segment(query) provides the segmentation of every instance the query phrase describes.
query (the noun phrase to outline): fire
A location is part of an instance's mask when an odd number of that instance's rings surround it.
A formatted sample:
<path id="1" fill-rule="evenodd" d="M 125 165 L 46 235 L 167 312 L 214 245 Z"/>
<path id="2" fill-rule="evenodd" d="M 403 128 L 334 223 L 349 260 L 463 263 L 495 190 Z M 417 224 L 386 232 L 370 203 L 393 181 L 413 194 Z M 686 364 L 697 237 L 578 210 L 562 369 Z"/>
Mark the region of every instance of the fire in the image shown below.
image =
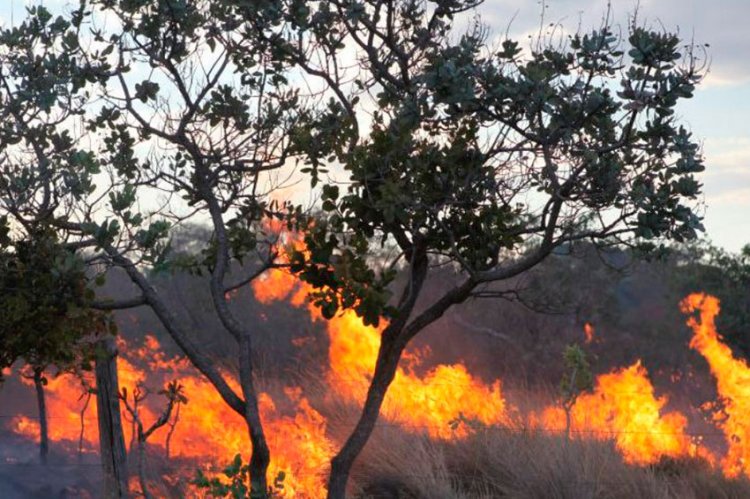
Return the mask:
<path id="1" fill-rule="evenodd" d="M 47 384 L 44 389 L 48 418 L 48 433 L 50 441 L 56 442 L 64 441 L 73 446 L 77 446 L 81 437 L 81 413 L 85 404 L 86 388 L 79 379 L 71 375 L 47 376 Z M 95 403 L 89 403 L 84 414 L 84 433 L 82 443 L 82 452 L 92 452 L 98 449 L 98 430 L 96 426 L 96 410 Z M 20 415 L 12 420 L 11 424 L 17 433 L 39 440 L 40 428 L 38 419 Z M 20 377 L 21 381 L 27 385 L 33 386 L 33 381 L 25 377 Z M 84 378 L 90 386 L 94 386 L 90 378 Z"/>
<path id="2" fill-rule="evenodd" d="M 426 432 L 433 437 L 448 438 L 465 436 L 467 432 L 465 425 L 455 425 L 456 421 L 473 421 L 488 425 L 504 423 L 508 418 L 508 408 L 502 393 L 500 380 L 489 386 L 471 374 L 463 364 L 439 365 L 420 375 L 416 372 L 425 364 L 425 352 L 412 351 L 406 353 L 386 396 L 382 412 L 384 418 L 416 432 Z M 346 310 L 326 322 L 329 344 L 328 383 L 338 395 L 361 404 L 364 400 L 377 359 L 383 325 L 377 328 L 365 325 L 353 311 Z M 310 289 L 282 270 L 274 269 L 252 284 L 255 296 L 262 303 L 289 298 L 293 305 L 302 306 Z M 313 320 L 321 320 L 320 313 L 311 303 L 307 308 Z"/>
<path id="3" fill-rule="evenodd" d="M 215 470 L 238 453 L 246 455 L 250 447 L 245 421 L 225 404 L 210 383 L 183 358 L 170 358 L 154 336 L 148 334 L 140 344 L 119 341 L 118 369 L 121 386 L 131 391 L 138 385 L 150 393 L 141 407 L 141 415 L 146 427 L 158 417 L 166 402 L 156 393 L 167 381 L 176 380 L 182 384 L 189 403 L 182 405 L 174 427 L 160 429 L 147 441 L 152 451 L 165 453 Z M 643 364 L 639 362 L 598 376 L 592 392 L 581 394 L 570 409 L 570 431 L 575 438 L 611 439 L 626 461 L 635 465 L 651 465 L 664 457 L 698 456 L 713 463 L 713 455 L 688 433 L 688 419 L 682 412 L 667 410 L 668 396 L 658 395 Z M 394 424 L 408 431 L 425 432 L 435 439 L 463 438 L 475 426 L 471 424 L 512 426 L 511 417 L 517 410 L 506 401 L 500 380 L 488 383 L 473 375 L 463 363 L 429 366 L 429 349 L 411 350 L 405 354 L 384 402 L 382 413 L 385 424 Z M 281 497 L 320 497 L 325 495 L 324 476 L 338 445 L 329 436 L 329 423 L 317 404 L 322 400 L 310 400 L 301 386 L 287 386 L 281 390 L 268 390 L 259 395 L 260 408 L 272 457 L 268 475 L 270 483 L 283 474 Z M 729 450 L 720 465 L 728 476 L 750 473 L 750 423 L 745 416 L 750 413 L 750 365 L 735 357 L 716 332 L 714 321 L 719 312 L 718 299 L 702 294 L 687 296 L 680 306 L 685 313 L 700 312 L 687 321 L 695 333 L 689 344 L 706 358 L 717 383 L 722 409 L 714 409 L 714 422 L 726 435 Z M 329 346 L 325 381 L 332 395 L 361 405 L 368 390 L 384 326 L 366 327 L 353 311 L 344 311 L 325 323 Z M 91 401 L 83 412 L 88 391 L 79 379 L 69 375 L 51 377 L 46 387 L 50 440 L 78 446 L 80 439 L 83 453 L 98 450 L 96 404 Z M 259 301 L 288 300 L 297 307 L 306 306 L 312 320 L 322 320 L 318 310 L 305 300 L 310 290 L 285 271 L 273 269 L 251 285 Z M 531 427 L 541 431 L 566 432 L 566 411 L 555 403 L 536 414 L 528 414 Z M 37 419 L 19 415 L 10 424 L 18 435 L 38 439 L 39 425 Z M 126 443 L 132 443 L 132 428 L 123 410 Z M 583 329 L 588 343 L 594 340 L 594 328 L 587 322 Z M 236 379 L 228 372 L 223 373 L 229 384 L 240 393 Z M 192 463 L 183 478 L 167 477 L 170 483 L 188 480 Z M 90 387 L 94 380 L 85 378 Z"/>
<path id="4" fill-rule="evenodd" d="M 632 365 L 597 377 L 593 393 L 583 394 L 577 399 L 571 410 L 571 431 L 574 435 L 602 439 L 612 438 L 627 462 L 643 465 L 656 462 L 663 456 L 677 457 L 695 454 L 695 446 L 686 433 L 687 418 L 679 412 L 664 412 L 668 397 L 656 397 L 645 367 L 638 361 Z M 564 430 L 566 417 L 563 409 L 559 407 L 549 407 L 542 413 L 541 423 L 544 427 L 560 431 Z"/>
<path id="5" fill-rule="evenodd" d="M 269 468 L 269 478 L 273 479 L 283 470 L 286 476 L 283 482 L 282 497 L 323 497 L 325 493 L 324 481 L 330 461 L 335 453 L 335 446 L 326 436 L 326 419 L 312 407 L 299 388 L 288 388 L 284 391 L 288 399 L 296 405 L 296 412 L 293 417 L 280 417 L 272 400 L 266 395 L 261 401 L 263 405 L 262 416 L 266 424 L 265 428 L 272 455 L 272 462 Z"/>
<path id="6" fill-rule="evenodd" d="M 595 330 L 592 324 L 588 322 L 587 321 L 584 325 L 583 329 L 584 333 L 585 341 L 586 344 L 590 344 L 594 339 Z"/>
<path id="7" fill-rule="evenodd" d="M 324 495 L 324 472 L 334 452 L 334 445 L 326 436 L 326 421 L 301 394 L 301 390 L 292 388 L 285 391 L 293 415 L 285 415 L 268 392 L 259 395 L 260 411 L 272 456 L 269 472 L 271 479 L 284 472 L 282 497 L 319 497 Z M 195 373 L 183 372 L 179 378 L 189 399 L 188 404 L 181 408 L 180 419 L 170 445 L 174 456 L 206 460 L 215 465 L 221 465 L 237 453 L 246 454 L 250 446 L 247 429 L 240 416 L 226 405 L 209 382 Z M 239 384 L 225 373 L 231 387 L 239 392 Z M 158 445 L 165 446 L 161 441 Z"/>
<path id="8" fill-rule="evenodd" d="M 146 428 L 157 418 L 165 401 L 155 393 L 161 388 L 159 376 L 150 378 L 137 365 L 142 365 L 153 373 L 160 372 L 165 379 L 177 379 L 183 386 L 189 402 L 180 408 L 179 418 L 169 442 L 170 457 L 191 459 L 210 468 L 221 467 L 237 453 L 246 454 L 250 446 L 246 425 L 239 415 L 226 405 L 211 384 L 183 359 L 169 359 L 154 336 L 146 336 L 143 346 L 137 347 L 119 339 L 118 373 L 120 386 L 132 391 L 138 384 L 151 392 L 139 409 Z M 262 393 L 259 398 L 261 413 L 272 455 L 269 473 L 270 480 L 284 472 L 283 489 L 277 494 L 282 497 L 321 497 L 325 494 L 324 477 L 329 462 L 335 451 L 333 443 L 326 437 L 326 419 L 312 407 L 299 388 L 289 388 L 284 391 L 284 411 L 268 393 Z M 77 378 L 69 374 L 50 379 L 45 389 L 48 412 L 50 442 L 77 446 L 81 433 L 80 414 L 84 401 L 81 396 L 85 391 Z M 85 426 L 83 434 L 84 452 L 98 451 L 97 405 L 92 400 L 84 415 Z M 39 438 L 39 421 L 22 415 L 11 420 L 11 428 L 17 434 L 35 440 Z M 162 428 L 148 440 L 148 445 L 166 451 L 168 428 Z M 132 425 L 123 409 L 123 424 L 126 445 L 132 445 Z M 239 385 L 228 373 L 224 373 L 231 387 L 240 392 Z M 183 479 L 193 478 L 189 471 Z M 139 488 L 134 478 L 134 490 Z"/>
<path id="9" fill-rule="evenodd" d="M 406 355 L 402 366 L 398 369 L 386 396 L 382 412 L 384 417 L 414 431 L 425 431 L 434 437 L 448 438 L 466 435 L 466 428 L 452 424 L 458 419 L 475 421 L 488 425 L 503 423 L 507 418 L 507 409 L 499 380 L 488 386 L 470 374 L 464 364 L 438 365 L 420 376 L 416 371 L 423 366 L 425 359 L 424 352 L 412 352 Z M 327 326 L 330 344 L 328 382 L 341 395 L 362 404 L 364 400 L 377 357 L 382 328 L 366 327 L 353 311 L 348 311 L 328 321 Z"/>
<path id="10" fill-rule="evenodd" d="M 688 315 L 699 311 L 699 317 L 690 317 L 687 323 L 694 333 L 689 346 L 704 356 L 716 381 L 721 408 L 714 410 L 714 421 L 725 434 L 729 450 L 722 461 L 722 468 L 727 476 L 736 476 L 742 473 L 750 477 L 750 418 L 750 367 L 745 360 L 735 358 L 730 348 L 722 342 L 716 330 L 715 320 L 720 310 L 719 300 L 712 296 L 700 293 L 690 295 L 681 302 L 681 310 Z"/>

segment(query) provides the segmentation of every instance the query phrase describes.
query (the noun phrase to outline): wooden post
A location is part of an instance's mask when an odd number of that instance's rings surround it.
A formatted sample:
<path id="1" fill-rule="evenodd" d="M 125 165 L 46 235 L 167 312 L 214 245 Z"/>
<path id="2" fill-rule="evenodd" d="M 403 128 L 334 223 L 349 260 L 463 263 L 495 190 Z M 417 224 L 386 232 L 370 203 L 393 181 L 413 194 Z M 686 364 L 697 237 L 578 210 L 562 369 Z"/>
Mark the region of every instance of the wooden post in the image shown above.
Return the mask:
<path id="1" fill-rule="evenodd" d="M 114 338 L 107 337 L 100 341 L 100 346 L 96 361 L 96 383 L 98 418 L 98 423 L 100 439 L 100 452 L 104 475 L 104 497 L 108 499 L 118 499 L 128 497 L 128 479 L 126 453 L 120 410 L 119 389 L 116 358 L 117 352 Z"/>

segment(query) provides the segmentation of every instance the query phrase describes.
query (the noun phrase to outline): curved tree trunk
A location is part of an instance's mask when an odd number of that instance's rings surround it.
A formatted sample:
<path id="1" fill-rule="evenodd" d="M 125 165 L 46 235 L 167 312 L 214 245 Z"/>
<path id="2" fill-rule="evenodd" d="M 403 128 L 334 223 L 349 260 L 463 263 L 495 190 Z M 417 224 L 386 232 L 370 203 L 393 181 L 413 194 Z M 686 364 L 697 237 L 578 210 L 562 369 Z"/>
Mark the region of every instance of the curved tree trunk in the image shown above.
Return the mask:
<path id="1" fill-rule="evenodd" d="M 346 497 L 346 488 L 352 466 L 369 439 L 373 431 L 388 389 L 393 380 L 402 354 L 409 340 L 430 322 L 440 317 L 452 302 L 445 298 L 424 313 L 410 325 L 406 324 L 422 288 L 428 271 L 428 260 L 423 248 L 409 258 L 412 262 L 409 284 L 404 288 L 399 304 L 399 312 L 392 322 L 383 330 L 374 373 L 360 417 L 351 434 L 336 456 L 332 459 L 328 487 L 328 499 L 342 499 Z"/>
<path id="2" fill-rule="evenodd" d="M 100 436 L 100 452 L 104 475 L 104 498 L 109 499 L 116 499 L 128 497 L 128 478 L 126 454 L 120 410 L 119 387 L 116 364 L 116 357 L 117 353 L 113 337 L 107 337 L 100 342 L 101 350 L 96 360 L 96 388 L 99 432 Z"/>
<path id="3" fill-rule="evenodd" d="M 245 417 L 252 446 L 252 451 L 250 460 L 251 492 L 251 498 L 264 498 L 268 496 L 267 470 L 270 463 L 270 451 L 265 436 L 260 416 L 257 393 L 254 386 L 251 356 L 252 351 L 250 333 L 245 332 L 241 338 L 240 345 L 240 379 L 246 408 Z"/>
<path id="4" fill-rule="evenodd" d="M 40 443 L 39 441 L 40 460 L 43 465 L 46 465 L 48 461 L 49 448 L 48 429 L 48 422 L 45 396 L 43 380 L 43 369 L 35 368 L 34 370 L 33 379 L 35 388 L 38 407 L 38 414 L 40 426 Z"/>
<path id="5" fill-rule="evenodd" d="M 229 385 L 200 347 L 194 344 L 181 325 L 179 317 L 165 304 L 154 288 L 137 268 L 133 262 L 119 254 L 114 248 L 110 247 L 105 249 L 116 264 L 120 265 L 141 291 L 145 301 L 159 318 L 161 323 L 196 368 L 211 382 L 228 406 L 243 417 L 246 421 L 252 446 L 251 471 L 258 480 L 256 494 L 267 495 L 267 482 L 266 473 L 271 457 L 263 431 L 259 414 L 257 397 L 252 378 L 252 344 L 247 332 L 235 320 L 224 302 L 224 295 L 220 280 L 212 279 L 212 295 L 217 313 L 227 329 L 238 342 L 240 349 L 239 361 L 242 390 L 244 397 L 240 398 Z"/>
<path id="6" fill-rule="evenodd" d="M 345 443 L 338 453 L 331 461 L 331 468 L 328 485 L 328 499 L 342 499 L 346 497 L 346 489 L 349 476 L 352 466 L 373 432 L 384 399 L 389 386 L 394 378 L 403 348 L 391 343 L 387 345 L 384 336 L 372 380 L 361 415 L 354 429 Z"/>

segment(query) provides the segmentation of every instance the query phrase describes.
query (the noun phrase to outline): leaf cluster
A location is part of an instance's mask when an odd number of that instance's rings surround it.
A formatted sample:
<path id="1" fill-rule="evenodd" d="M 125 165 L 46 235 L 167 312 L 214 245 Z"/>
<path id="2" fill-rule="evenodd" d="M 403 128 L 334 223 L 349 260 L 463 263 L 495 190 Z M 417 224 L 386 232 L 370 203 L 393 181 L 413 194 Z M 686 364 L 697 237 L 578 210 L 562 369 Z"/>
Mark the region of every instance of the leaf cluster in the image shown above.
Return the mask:
<path id="1" fill-rule="evenodd" d="M 50 233 L 40 232 L 29 239 L 13 242 L 6 239 L 0 250 L 0 286 L 3 290 L 0 300 L 0 368 L 8 367 L 20 359 L 35 368 L 54 366 L 60 371 L 80 368 L 89 370 L 94 355 L 93 340 L 97 335 L 114 333 L 114 324 L 107 315 L 89 308 L 94 295 L 81 260 L 72 253 L 64 249 Z"/>

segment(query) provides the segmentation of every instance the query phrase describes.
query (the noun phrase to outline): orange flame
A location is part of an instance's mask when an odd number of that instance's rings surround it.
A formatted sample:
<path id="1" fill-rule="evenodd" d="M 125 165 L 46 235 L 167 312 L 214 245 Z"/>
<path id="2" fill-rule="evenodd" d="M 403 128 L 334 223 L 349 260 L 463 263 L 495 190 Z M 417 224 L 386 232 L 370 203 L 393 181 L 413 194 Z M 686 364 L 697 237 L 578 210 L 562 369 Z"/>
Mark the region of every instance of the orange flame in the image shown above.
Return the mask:
<path id="1" fill-rule="evenodd" d="M 627 462 L 640 465 L 655 463 L 662 457 L 699 456 L 713 463 L 713 456 L 687 434 L 688 419 L 680 412 L 667 410 L 668 397 L 658 396 L 641 361 L 597 377 L 593 392 L 580 395 L 570 410 L 572 433 L 578 438 L 612 439 Z M 487 425 L 508 425 L 515 409 L 505 401 L 500 380 L 489 384 L 473 375 L 463 363 L 427 367 L 429 349 L 407 351 L 384 401 L 383 418 L 410 431 L 427 433 L 434 438 L 466 437 L 472 425 L 457 424 L 468 420 Z M 212 386 L 184 358 L 169 358 L 155 337 L 148 335 L 139 347 L 120 340 L 118 366 L 121 385 L 131 390 L 137 385 L 160 388 L 168 379 L 179 379 L 190 402 L 180 408 L 180 419 L 170 441 L 171 455 L 219 466 L 238 453 L 246 453 L 250 446 L 244 420 L 226 405 Z M 324 476 L 337 447 L 327 434 L 328 422 L 298 387 L 287 387 L 277 397 L 263 392 L 258 399 L 272 457 L 269 479 L 284 471 L 282 497 L 319 497 L 325 495 Z M 718 299 L 702 294 L 688 296 L 680 305 L 684 313 L 700 312 L 700 317 L 687 320 L 694 333 L 690 346 L 705 356 L 715 377 L 723 408 L 714 412 L 714 420 L 727 436 L 728 450 L 721 467 L 727 475 L 750 474 L 750 420 L 750 368 L 745 361 L 736 359 L 715 331 L 714 321 L 719 311 Z M 353 311 L 345 311 L 325 323 L 330 347 L 326 381 L 334 393 L 359 404 L 364 401 L 377 357 L 383 325 L 378 328 L 365 326 Z M 78 379 L 67 375 L 50 379 L 46 388 L 51 441 L 78 443 L 83 389 Z M 322 320 L 319 311 L 305 300 L 310 289 L 283 270 L 272 269 L 251 285 L 258 300 L 263 303 L 287 299 L 298 308 L 306 304 L 312 320 Z M 556 404 L 529 416 L 533 427 L 542 430 L 565 431 L 566 412 Z M 95 403 L 91 402 L 85 416 L 84 451 L 91 452 L 99 448 Z M 16 434 L 38 439 L 39 425 L 35 419 L 20 415 L 11 422 Z M 165 402 L 154 394 L 144 402 L 141 413 L 146 426 L 157 418 Z M 165 449 L 167 432 L 165 428 L 149 439 L 150 446 Z M 588 322 L 583 326 L 587 344 L 594 340 L 594 328 Z M 228 373 L 223 373 L 231 386 L 239 392 L 238 382 Z M 131 425 L 124 421 L 127 442 L 132 438 Z"/>
<path id="2" fill-rule="evenodd" d="M 600 439 L 613 439 L 627 462 L 644 465 L 656 462 L 663 456 L 677 457 L 695 454 L 695 448 L 686 433 L 687 418 L 679 412 L 664 413 L 664 407 L 668 401 L 666 397 L 656 397 L 645 368 L 638 361 L 632 365 L 597 377 L 593 393 L 580 395 L 571 409 L 571 434 Z M 541 417 L 543 427 L 564 431 L 566 417 L 563 409 L 556 406 L 545 409 Z"/>
<path id="3" fill-rule="evenodd" d="M 590 344 L 594 339 L 595 330 L 592 324 L 588 322 L 587 321 L 584 325 L 583 329 L 585 338 L 585 342 L 586 344 Z"/>
<path id="4" fill-rule="evenodd" d="M 716 330 L 715 319 L 720 312 L 719 299 L 702 293 L 688 295 L 681 303 L 681 310 L 687 314 L 699 311 L 699 318 L 690 317 L 687 323 L 694 333 L 689 345 L 707 359 L 712 374 L 715 378 L 722 408 L 715 410 L 713 414 L 715 422 L 725 434 L 729 450 L 722 461 L 722 468 L 727 476 L 736 476 L 741 473 L 750 476 L 750 409 L 750 367 L 745 360 L 735 358 L 729 346 L 723 344 Z"/>
<path id="5" fill-rule="evenodd" d="M 398 369 L 386 396 L 382 412 L 384 417 L 414 431 L 425 431 L 434 437 L 448 438 L 465 435 L 467 430 L 464 426 L 456 426 L 455 422 L 460 419 L 480 422 L 486 425 L 498 424 L 507 421 L 507 408 L 499 380 L 488 386 L 472 375 L 462 363 L 436 366 L 421 376 L 415 371 L 424 364 L 423 352 L 412 352 L 405 355 L 406 366 Z M 361 404 L 364 400 L 377 357 L 382 328 L 367 327 L 353 311 L 346 311 L 327 322 L 327 328 L 330 341 L 328 383 L 340 394 Z"/>
<path id="6" fill-rule="evenodd" d="M 455 425 L 458 420 L 476 421 L 488 425 L 507 422 L 508 412 L 499 379 L 489 386 L 469 373 L 462 363 L 436 366 L 421 376 L 415 372 L 424 364 L 424 353 L 412 351 L 404 354 L 405 367 L 399 367 L 386 396 L 382 411 L 383 417 L 413 431 L 425 432 L 434 437 L 448 438 L 467 435 L 465 425 Z M 329 341 L 329 361 L 327 382 L 340 396 L 363 404 L 378 355 L 381 333 L 385 325 L 378 328 L 366 326 L 352 310 L 346 310 L 326 322 Z M 278 269 L 273 269 L 252 284 L 256 298 L 262 303 L 289 298 L 294 306 L 303 306 L 310 288 L 288 273 Z M 307 308 L 313 320 L 322 320 L 320 313 L 311 303 Z"/>
<path id="7" fill-rule="evenodd" d="M 156 391 L 145 372 L 134 365 L 138 360 L 150 369 L 159 370 L 171 379 L 179 379 L 189 402 L 180 408 L 179 420 L 170 442 L 171 456 L 195 459 L 210 466 L 222 466 L 237 453 L 246 453 L 250 447 L 247 428 L 241 417 L 226 405 L 211 384 L 182 359 L 168 359 L 154 336 L 147 336 L 143 346 L 138 348 L 130 347 L 123 339 L 119 340 L 118 374 L 120 385 L 131 391 L 137 385 L 144 386 L 152 392 Z M 269 474 L 272 479 L 284 471 L 283 489 L 277 494 L 281 497 L 320 497 L 325 494 L 324 475 L 335 449 L 333 444 L 326 436 L 326 421 L 311 405 L 298 389 L 287 389 L 285 393 L 290 409 L 282 412 L 268 393 L 259 395 L 260 409 L 272 455 Z M 80 412 L 84 402 L 80 398 L 83 391 L 80 381 L 70 374 L 49 379 L 45 391 L 48 411 L 50 441 L 77 445 L 80 434 Z M 85 412 L 84 452 L 98 451 L 97 405 L 92 401 Z M 39 437 L 39 421 L 22 415 L 11 420 L 11 429 L 17 434 L 37 441 Z M 156 419 L 165 402 L 152 393 L 138 410 L 146 428 Z M 165 449 L 168 430 L 163 428 L 148 440 L 148 445 Z M 122 410 L 126 445 L 132 441 L 132 426 L 127 413 Z M 231 387 L 239 392 L 239 385 L 230 375 L 224 373 Z"/>

